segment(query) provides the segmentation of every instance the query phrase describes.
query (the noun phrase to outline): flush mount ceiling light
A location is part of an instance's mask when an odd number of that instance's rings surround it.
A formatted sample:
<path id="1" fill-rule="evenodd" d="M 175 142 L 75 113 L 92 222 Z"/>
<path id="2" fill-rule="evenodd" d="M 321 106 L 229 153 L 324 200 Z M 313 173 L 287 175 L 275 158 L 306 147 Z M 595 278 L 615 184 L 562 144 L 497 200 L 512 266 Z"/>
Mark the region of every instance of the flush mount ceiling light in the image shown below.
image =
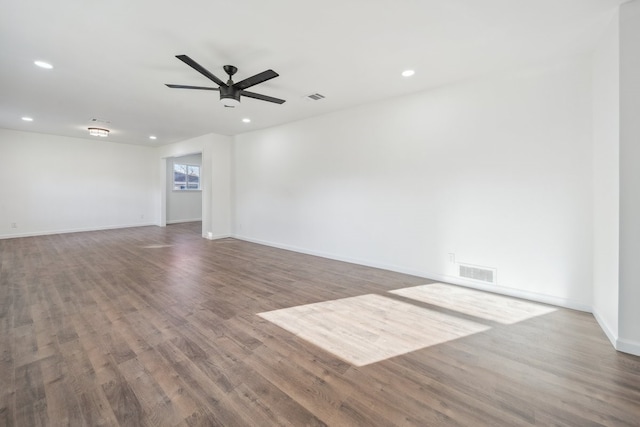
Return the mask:
<path id="1" fill-rule="evenodd" d="M 415 73 L 415 71 L 410 69 L 403 71 L 402 74 L 403 77 L 409 77 L 414 75 Z"/>
<path id="2" fill-rule="evenodd" d="M 150 138 L 148 139 L 155 140 L 158 138 L 156 136 L 152 135 L 148 137 Z"/>
<path id="3" fill-rule="evenodd" d="M 36 66 L 47 69 L 52 69 L 53 67 L 52 65 L 46 62 L 38 60 L 34 61 L 34 63 Z"/>
<path id="4" fill-rule="evenodd" d="M 110 131 L 107 129 L 101 128 L 89 127 L 88 129 L 91 136 L 107 137 L 108 136 Z"/>
<path id="5" fill-rule="evenodd" d="M 34 119 L 30 117 L 25 116 L 25 117 L 20 118 L 24 121 L 31 122 L 34 120 Z"/>
<path id="6" fill-rule="evenodd" d="M 248 118 L 244 118 L 243 117 L 242 122 L 246 123 L 250 123 L 251 121 L 252 120 Z"/>

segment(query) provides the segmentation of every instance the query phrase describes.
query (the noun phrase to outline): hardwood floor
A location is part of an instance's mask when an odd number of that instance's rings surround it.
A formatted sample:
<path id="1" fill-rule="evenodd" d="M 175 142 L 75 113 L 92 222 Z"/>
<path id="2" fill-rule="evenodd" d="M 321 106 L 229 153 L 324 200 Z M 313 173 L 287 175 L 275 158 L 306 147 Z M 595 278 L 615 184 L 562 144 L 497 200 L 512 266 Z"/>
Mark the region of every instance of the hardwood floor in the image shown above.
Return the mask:
<path id="1" fill-rule="evenodd" d="M 590 314 L 541 305 L 529 310 L 526 302 L 515 302 L 440 284 L 429 285 L 425 279 L 285 251 L 231 239 L 212 241 L 200 238 L 200 223 L 0 240 L 0 425 L 255 426 L 366 426 L 417 425 L 510 426 L 533 425 L 640 425 L 640 358 L 615 352 Z M 380 350 L 380 357 L 358 366 L 339 352 L 344 345 L 332 339 L 340 335 L 362 350 L 359 358 Z M 426 337 L 417 347 L 387 354 L 385 350 Z M 315 324 L 329 344 L 307 333 Z M 445 334 L 448 339 L 428 341 L 437 334 Z"/>

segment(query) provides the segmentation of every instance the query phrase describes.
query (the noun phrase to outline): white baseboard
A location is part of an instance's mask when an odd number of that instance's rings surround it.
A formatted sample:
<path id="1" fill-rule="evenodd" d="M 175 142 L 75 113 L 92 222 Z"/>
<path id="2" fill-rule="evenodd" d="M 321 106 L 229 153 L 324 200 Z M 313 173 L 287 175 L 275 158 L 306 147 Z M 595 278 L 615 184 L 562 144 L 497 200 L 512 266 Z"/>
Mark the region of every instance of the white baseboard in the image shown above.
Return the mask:
<path id="1" fill-rule="evenodd" d="M 429 278 L 453 284 L 499 294 L 528 300 L 542 303 L 571 309 L 591 313 L 591 307 L 587 304 L 567 298 L 564 298 L 517 289 L 504 287 L 497 285 L 487 285 L 460 277 L 443 275 L 432 274 Z"/>
<path id="2" fill-rule="evenodd" d="M 640 356 L 640 343 L 618 337 L 612 330 L 609 326 L 599 314 L 596 309 L 592 311 L 594 317 L 614 348 L 618 351 L 631 354 L 633 355 Z"/>
<path id="3" fill-rule="evenodd" d="M 454 276 L 441 275 L 430 272 L 415 270 L 390 264 L 372 262 L 367 260 L 340 256 L 333 254 L 301 248 L 294 246 L 255 239 L 240 235 L 234 233 L 231 237 L 241 240 L 292 251 L 321 257 L 346 262 L 407 274 L 431 280 L 439 281 L 466 287 L 528 300 L 586 312 L 591 312 L 591 306 L 575 300 L 542 294 L 494 285 L 486 285 L 462 278 Z"/>
<path id="4" fill-rule="evenodd" d="M 215 235 L 207 233 L 203 233 L 203 236 L 201 237 L 205 238 L 209 240 L 215 240 L 227 238 L 232 237 L 230 234 L 227 234 Z"/>
<path id="5" fill-rule="evenodd" d="M 143 223 L 129 224 L 103 226 L 99 226 L 78 228 L 68 229 L 50 230 L 30 232 L 0 235 L 0 239 L 6 239 L 28 237 L 32 237 L 49 235 L 73 233 L 95 231 L 109 230 L 118 229 L 151 226 L 158 226 L 158 223 L 148 222 Z"/>
<path id="6" fill-rule="evenodd" d="M 171 220 L 172 221 L 167 220 L 166 223 L 167 224 L 176 224 L 180 223 L 197 222 L 202 221 L 202 219 L 200 218 L 196 218 L 194 219 L 189 219 Z"/>
<path id="7" fill-rule="evenodd" d="M 615 348 L 619 351 L 627 353 L 638 356 L 640 356 L 640 343 L 624 339 L 618 339 L 616 343 Z"/>
<path id="8" fill-rule="evenodd" d="M 614 348 L 618 349 L 618 343 L 617 345 L 618 339 L 617 334 L 615 334 L 609 326 L 599 314 L 595 308 L 592 312 L 594 317 L 605 334 L 611 343 Z"/>

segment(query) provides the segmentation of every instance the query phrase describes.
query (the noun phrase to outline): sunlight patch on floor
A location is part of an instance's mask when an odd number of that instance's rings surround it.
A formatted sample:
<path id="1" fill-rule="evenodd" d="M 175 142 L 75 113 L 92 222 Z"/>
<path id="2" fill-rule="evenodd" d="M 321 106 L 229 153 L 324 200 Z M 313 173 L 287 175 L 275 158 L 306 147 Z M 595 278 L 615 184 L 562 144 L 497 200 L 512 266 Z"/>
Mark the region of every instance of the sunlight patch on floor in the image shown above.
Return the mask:
<path id="1" fill-rule="evenodd" d="M 493 321 L 504 324 L 511 324 L 556 311 L 553 307 L 504 296 L 442 283 L 429 284 L 389 291 L 396 295 L 463 313 L 476 317 Z"/>
<path id="2" fill-rule="evenodd" d="M 379 295 L 369 294 L 359 296 L 299 306 L 257 314 L 267 320 L 356 366 L 362 366 L 431 346 L 487 330 L 489 326 Z"/>

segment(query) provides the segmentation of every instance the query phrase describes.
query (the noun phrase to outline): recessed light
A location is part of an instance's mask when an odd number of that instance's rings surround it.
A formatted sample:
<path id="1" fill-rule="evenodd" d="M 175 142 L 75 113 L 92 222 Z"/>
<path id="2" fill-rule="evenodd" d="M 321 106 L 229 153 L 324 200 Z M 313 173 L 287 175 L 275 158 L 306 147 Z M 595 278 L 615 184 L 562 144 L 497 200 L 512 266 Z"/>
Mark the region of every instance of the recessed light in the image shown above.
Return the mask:
<path id="1" fill-rule="evenodd" d="M 405 77 L 409 77 L 414 75 L 415 73 L 415 71 L 410 69 L 402 72 L 402 76 Z"/>
<path id="2" fill-rule="evenodd" d="M 39 67 L 47 69 L 52 69 L 53 67 L 52 65 L 46 62 L 37 60 L 39 61 L 34 61 L 34 64 Z"/>
<path id="3" fill-rule="evenodd" d="M 34 119 L 30 117 L 25 117 L 27 116 L 21 118 L 23 121 L 32 122 Z"/>
<path id="4" fill-rule="evenodd" d="M 150 138 L 148 139 L 155 140 L 157 139 L 157 137 L 152 135 L 148 137 Z"/>
<path id="5" fill-rule="evenodd" d="M 252 120 L 248 118 L 244 118 L 241 120 L 245 123 L 250 123 L 251 121 Z"/>

